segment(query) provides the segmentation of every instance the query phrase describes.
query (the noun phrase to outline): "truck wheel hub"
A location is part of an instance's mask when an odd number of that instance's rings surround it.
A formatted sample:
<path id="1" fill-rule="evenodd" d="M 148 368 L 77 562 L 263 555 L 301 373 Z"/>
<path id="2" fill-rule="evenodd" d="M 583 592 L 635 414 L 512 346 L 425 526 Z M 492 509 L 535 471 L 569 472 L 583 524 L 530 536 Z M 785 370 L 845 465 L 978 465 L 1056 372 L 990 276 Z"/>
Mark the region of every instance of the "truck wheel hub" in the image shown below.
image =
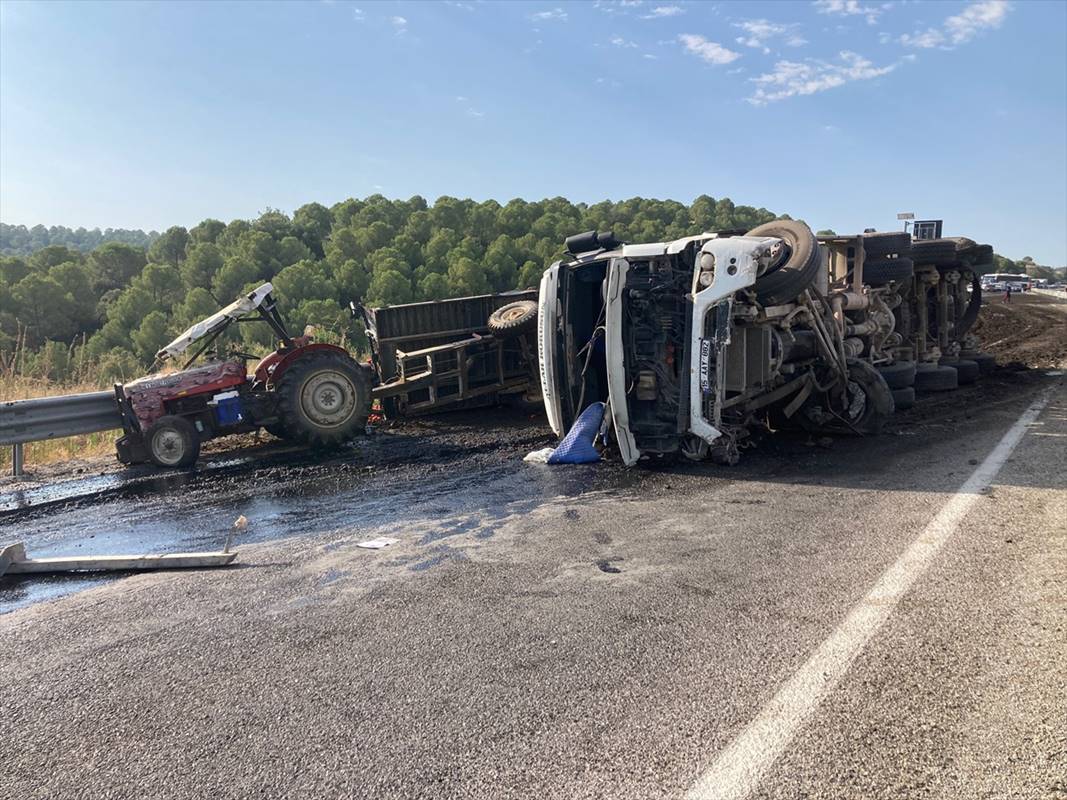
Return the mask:
<path id="1" fill-rule="evenodd" d="M 306 383 L 301 393 L 301 405 L 304 412 L 311 421 L 322 426 L 336 426 L 344 423 L 353 413 L 355 406 L 355 390 L 350 380 L 340 372 L 325 371 L 314 374 Z"/>

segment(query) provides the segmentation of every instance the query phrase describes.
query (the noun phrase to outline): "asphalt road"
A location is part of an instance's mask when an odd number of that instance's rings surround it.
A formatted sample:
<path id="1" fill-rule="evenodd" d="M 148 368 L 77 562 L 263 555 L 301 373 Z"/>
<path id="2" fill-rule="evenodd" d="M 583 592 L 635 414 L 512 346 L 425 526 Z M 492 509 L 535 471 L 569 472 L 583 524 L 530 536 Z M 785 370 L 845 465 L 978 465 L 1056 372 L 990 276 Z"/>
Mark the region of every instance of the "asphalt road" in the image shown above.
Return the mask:
<path id="1" fill-rule="evenodd" d="M 237 568 L 216 572 L 139 575 L 26 606 L 24 585 L 6 589 L 13 610 L 0 617 L 0 797 L 633 798 L 740 796 L 775 798 L 1067 798 L 1067 457 L 1067 391 L 1062 378 L 1009 374 L 987 388 L 984 405 L 937 398 L 878 441 L 841 439 L 825 450 L 796 437 L 775 436 L 732 469 L 705 466 L 633 472 L 606 465 L 562 469 L 522 464 L 519 457 L 545 437 L 538 425 L 503 427 L 473 442 L 443 430 L 409 442 L 417 466 L 395 462 L 377 473 L 354 453 L 320 471 L 278 462 L 248 476 L 220 471 L 0 516 L 0 535 L 55 551 L 91 540 L 112 548 L 167 536 L 215 542 L 239 512 L 253 522 Z M 1036 397 L 1047 403 L 985 490 L 958 495 Z M 746 790 L 700 780 L 738 763 Z M 377 534 L 399 538 L 391 548 L 369 552 L 354 545 Z M 762 718 L 772 726 L 752 744 L 745 734 Z"/>

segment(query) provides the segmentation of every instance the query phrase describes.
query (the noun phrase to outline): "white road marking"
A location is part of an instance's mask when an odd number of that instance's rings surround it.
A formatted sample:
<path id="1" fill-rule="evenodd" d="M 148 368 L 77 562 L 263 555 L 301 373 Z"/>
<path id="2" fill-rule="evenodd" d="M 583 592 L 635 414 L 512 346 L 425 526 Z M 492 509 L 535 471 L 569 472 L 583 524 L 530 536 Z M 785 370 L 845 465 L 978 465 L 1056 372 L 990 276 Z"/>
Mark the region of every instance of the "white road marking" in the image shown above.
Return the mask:
<path id="1" fill-rule="evenodd" d="M 718 756 L 687 792 L 687 800 L 742 800 L 752 793 L 810 715 L 847 672 L 856 657 L 886 620 L 904 595 L 925 570 L 980 496 L 980 492 L 989 486 L 1026 432 L 1047 404 L 1051 395 L 1051 389 L 1037 398 L 1011 427 L 992 451 L 894 564 L 885 571 L 864 598 L 857 603 L 842 622 L 745 728 Z"/>

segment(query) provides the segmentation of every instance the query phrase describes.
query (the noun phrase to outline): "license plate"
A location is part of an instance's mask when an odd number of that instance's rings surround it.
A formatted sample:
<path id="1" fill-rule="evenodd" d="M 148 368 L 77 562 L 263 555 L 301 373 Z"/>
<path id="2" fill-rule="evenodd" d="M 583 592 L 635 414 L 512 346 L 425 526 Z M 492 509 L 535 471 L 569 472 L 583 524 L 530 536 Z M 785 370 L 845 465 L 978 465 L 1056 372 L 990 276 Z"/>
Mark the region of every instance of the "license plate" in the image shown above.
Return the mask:
<path id="1" fill-rule="evenodd" d="M 700 355 L 699 378 L 702 391 L 706 393 L 710 392 L 710 381 L 711 341 L 706 339 L 701 339 L 700 344 Z"/>

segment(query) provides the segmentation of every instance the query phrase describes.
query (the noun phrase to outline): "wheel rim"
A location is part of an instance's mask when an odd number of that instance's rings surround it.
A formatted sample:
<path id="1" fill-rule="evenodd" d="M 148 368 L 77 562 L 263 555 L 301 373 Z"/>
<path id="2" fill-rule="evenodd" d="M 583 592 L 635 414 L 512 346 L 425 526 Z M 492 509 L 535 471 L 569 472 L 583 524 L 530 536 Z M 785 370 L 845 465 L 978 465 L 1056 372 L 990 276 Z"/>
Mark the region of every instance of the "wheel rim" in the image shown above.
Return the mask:
<path id="1" fill-rule="evenodd" d="M 849 381 L 847 393 L 848 395 L 848 406 L 845 410 L 850 421 L 855 422 L 861 419 L 867 407 L 867 394 L 860 384 L 855 381 Z"/>
<path id="2" fill-rule="evenodd" d="M 178 431 L 171 428 L 165 428 L 155 433 L 152 439 L 152 451 L 157 461 L 165 465 L 172 466 L 178 464 L 182 459 L 185 453 L 185 445 L 184 438 Z"/>
<path id="3" fill-rule="evenodd" d="M 502 311 L 500 315 L 501 320 L 507 322 L 512 322 L 521 319 L 526 315 L 527 311 L 524 307 L 514 307 Z"/>
<path id="4" fill-rule="evenodd" d="M 349 420 L 354 412 L 356 403 L 356 392 L 352 381 L 341 372 L 327 370 L 313 374 L 304 385 L 300 398 L 302 412 L 314 423 L 322 427 L 337 427 Z"/>

